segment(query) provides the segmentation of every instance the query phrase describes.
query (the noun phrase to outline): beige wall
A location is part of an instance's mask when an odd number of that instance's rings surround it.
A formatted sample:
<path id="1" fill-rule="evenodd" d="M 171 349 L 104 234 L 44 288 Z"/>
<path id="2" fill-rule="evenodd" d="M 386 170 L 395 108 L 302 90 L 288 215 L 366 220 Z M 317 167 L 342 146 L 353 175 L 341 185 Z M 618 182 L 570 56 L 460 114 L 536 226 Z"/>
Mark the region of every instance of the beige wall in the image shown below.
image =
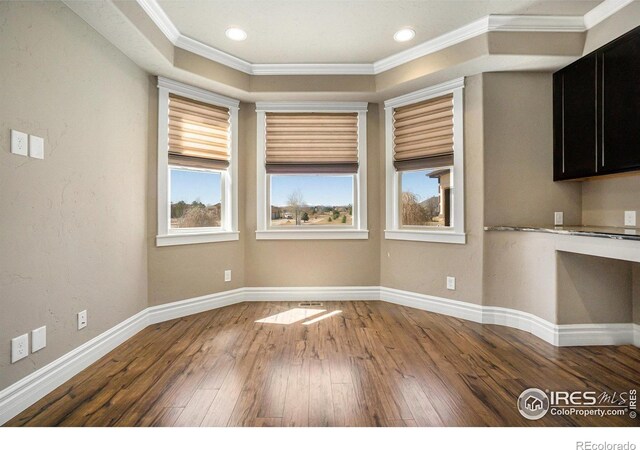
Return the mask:
<path id="1" fill-rule="evenodd" d="M 613 178 L 593 179 L 589 181 L 582 182 L 582 224 L 596 226 L 615 226 L 620 227 L 624 226 L 624 211 L 629 210 L 636 211 L 640 220 L 640 175 L 625 175 Z"/>
<path id="2" fill-rule="evenodd" d="M 480 304 L 482 300 L 483 218 L 483 117 L 482 113 L 483 93 L 483 76 L 467 77 L 464 91 L 465 101 L 464 119 L 465 123 L 465 222 L 467 237 L 467 245 L 462 245 L 406 241 L 382 240 L 380 257 L 381 263 L 380 284 L 383 286 Z M 384 151 L 382 147 L 378 156 L 380 167 L 378 177 L 381 181 L 381 193 L 384 193 Z M 446 276 L 455 276 L 457 284 L 455 291 L 446 290 Z M 384 195 L 380 195 L 381 210 L 380 222 L 384 224 Z M 384 129 L 381 128 L 379 141 L 384 143 Z M 384 123 L 384 112 L 381 108 L 380 123 Z"/>
<path id="3" fill-rule="evenodd" d="M 369 240 L 290 240 L 274 241 L 256 240 L 255 233 L 257 228 L 256 195 L 256 114 L 254 105 L 247 105 L 244 122 L 244 132 L 248 148 L 244 154 L 242 168 L 246 178 L 246 198 L 244 207 L 240 213 L 246 217 L 246 224 L 243 231 L 245 242 L 246 286 L 378 286 L 380 277 L 379 258 L 381 233 L 380 210 L 380 169 L 379 112 L 377 104 L 369 104 L 367 118 L 368 168 L 368 202 Z"/>
<path id="4" fill-rule="evenodd" d="M 632 266 L 632 292 L 633 314 L 633 320 L 635 324 L 640 324 L 640 263 L 633 263 Z"/>
<path id="5" fill-rule="evenodd" d="M 484 286 L 483 304 L 487 306 L 495 306 L 509 308 L 530 313 L 553 323 L 557 321 L 555 245 L 549 234 L 516 232 L 485 232 L 484 245 Z"/>
<path id="6" fill-rule="evenodd" d="M 149 163 L 148 204 L 147 240 L 149 273 L 148 280 L 148 305 L 156 305 L 211 294 L 244 286 L 245 280 L 244 247 L 247 235 L 243 233 L 244 215 L 239 213 L 240 240 L 228 242 L 156 247 L 155 240 L 157 229 L 157 102 L 158 92 L 154 78 L 152 82 L 149 121 L 148 128 L 150 132 L 148 155 Z M 248 153 L 252 151 L 250 136 L 245 133 L 240 133 L 238 151 L 239 177 L 238 181 L 239 197 L 239 211 L 243 210 L 246 192 L 247 174 L 244 169 Z M 239 114 L 239 129 L 244 130 L 249 125 L 248 120 L 252 105 L 241 104 Z M 224 282 L 224 270 L 232 270 L 232 282 Z"/>
<path id="7" fill-rule="evenodd" d="M 557 274 L 558 324 L 587 323 L 629 323 L 632 319 L 632 270 L 630 262 L 562 252 L 557 252 Z"/>
<path id="8" fill-rule="evenodd" d="M 581 196 L 580 185 L 576 183 L 553 183 L 552 75 L 548 73 L 488 73 L 483 75 L 484 85 L 484 186 L 485 193 L 484 224 L 488 226 L 507 225 L 524 226 L 553 224 L 554 211 L 563 211 L 565 224 L 581 224 L 580 212 Z"/>
<path id="9" fill-rule="evenodd" d="M 147 75 L 60 2 L 0 2 L 0 158 L 0 269 L 0 389 L 41 367 L 129 317 L 146 307 L 147 281 L 145 203 L 147 168 L 147 108 L 150 89 Z M 10 364 L 9 339 L 47 325 L 47 347 L 14 364 Z M 38 160 L 9 154 L 10 128 L 45 137 L 45 160 Z M 76 330 L 76 312 L 88 309 L 88 328 Z"/>

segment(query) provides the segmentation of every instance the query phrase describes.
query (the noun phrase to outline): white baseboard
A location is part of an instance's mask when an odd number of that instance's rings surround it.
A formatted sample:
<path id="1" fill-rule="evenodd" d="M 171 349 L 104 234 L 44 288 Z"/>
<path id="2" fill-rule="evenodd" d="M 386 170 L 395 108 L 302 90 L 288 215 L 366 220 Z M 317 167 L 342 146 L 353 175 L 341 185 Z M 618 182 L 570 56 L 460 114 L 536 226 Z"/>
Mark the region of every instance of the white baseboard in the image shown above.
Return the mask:
<path id="1" fill-rule="evenodd" d="M 593 345 L 613 345 L 632 344 L 640 347 L 640 324 L 594 324 L 556 325 L 529 313 L 506 308 L 486 306 L 390 288 L 374 286 L 346 287 L 247 287 L 161 305 L 149 307 L 22 379 L 0 392 L 0 426 L 149 325 L 190 315 L 246 301 L 298 301 L 319 300 L 324 301 L 379 300 L 481 323 L 507 326 L 528 332 L 556 346 Z"/>
<path id="2" fill-rule="evenodd" d="M 0 392 L 0 425 L 6 422 L 108 353 L 146 327 L 148 323 L 147 310 L 146 309 L 90 340 L 68 353 L 39 369 Z"/>
<path id="3" fill-rule="evenodd" d="M 361 300 L 380 300 L 380 288 L 376 286 L 365 286 L 361 287 L 353 286 L 345 286 L 343 287 L 244 287 L 244 301 L 290 301 L 299 302 L 312 300 L 317 301 L 338 301 Z"/>

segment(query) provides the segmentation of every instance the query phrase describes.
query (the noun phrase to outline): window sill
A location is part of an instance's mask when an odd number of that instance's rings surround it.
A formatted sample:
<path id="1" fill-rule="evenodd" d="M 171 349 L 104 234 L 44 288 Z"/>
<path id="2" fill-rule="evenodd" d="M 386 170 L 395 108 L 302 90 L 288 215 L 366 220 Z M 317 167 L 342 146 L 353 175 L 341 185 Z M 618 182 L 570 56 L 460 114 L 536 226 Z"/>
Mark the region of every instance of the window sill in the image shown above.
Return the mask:
<path id="1" fill-rule="evenodd" d="M 256 232 L 256 240 L 335 240 L 358 239 L 368 239 L 369 230 L 260 230 Z"/>
<path id="2" fill-rule="evenodd" d="M 458 233 L 450 231 L 426 231 L 404 230 L 385 230 L 385 239 L 392 240 L 400 240 L 415 241 L 432 242 L 458 244 L 466 244 L 466 233 Z"/>
<path id="3" fill-rule="evenodd" d="M 239 240 L 239 232 L 235 231 L 217 231 L 219 232 L 195 233 L 181 233 L 162 235 L 156 236 L 156 245 L 157 247 L 205 243 L 235 241 Z"/>

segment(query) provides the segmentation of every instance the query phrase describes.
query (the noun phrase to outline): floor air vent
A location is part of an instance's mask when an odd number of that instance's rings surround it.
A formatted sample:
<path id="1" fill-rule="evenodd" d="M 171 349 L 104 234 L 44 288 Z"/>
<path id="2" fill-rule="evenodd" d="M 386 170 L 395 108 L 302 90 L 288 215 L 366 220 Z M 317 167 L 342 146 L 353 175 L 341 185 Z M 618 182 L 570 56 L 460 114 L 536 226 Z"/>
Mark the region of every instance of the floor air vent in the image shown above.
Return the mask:
<path id="1" fill-rule="evenodd" d="M 297 306 L 302 307 L 319 307 L 323 306 L 323 303 L 321 302 L 302 302 Z"/>

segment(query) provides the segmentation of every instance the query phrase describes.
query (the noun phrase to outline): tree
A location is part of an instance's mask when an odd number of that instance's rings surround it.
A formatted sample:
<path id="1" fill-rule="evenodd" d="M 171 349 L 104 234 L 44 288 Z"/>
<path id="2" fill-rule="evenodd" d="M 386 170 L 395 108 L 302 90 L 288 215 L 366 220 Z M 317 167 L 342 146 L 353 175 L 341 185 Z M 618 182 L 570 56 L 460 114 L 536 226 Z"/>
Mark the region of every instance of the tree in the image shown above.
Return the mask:
<path id="1" fill-rule="evenodd" d="M 334 209 L 332 215 L 333 220 L 339 219 L 337 218 L 340 216 L 340 212 L 336 209 Z"/>
<path id="2" fill-rule="evenodd" d="M 309 220 L 309 216 L 307 212 L 306 211 L 302 213 L 302 218 L 301 218 L 303 222 L 308 222 Z"/>
<path id="3" fill-rule="evenodd" d="M 301 190 L 297 189 L 289 195 L 288 200 L 288 205 L 290 209 L 294 212 L 295 216 L 296 225 L 300 225 L 300 216 L 302 209 L 305 205 L 303 196 Z"/>
<path id="4" fill-rule="evenodd" d="M 351 215 L 352 215 L 352 212 L 353 208 L 352 204 L 349 204 L 348 207 L 348 214 Z"/>
<path id="5" fill-rule="evenodd" d="M 429 219 L 424 208 L 419 203 L 417 195 L 411 192 L 402 192 L 402 225 L 424 225 Z"/>
<path id="6" fill-rule="evenodd" d="M 342 223 L 346 223 L 347 217 L 348 216 L 344 215 L 342 217 Z"/>
<path id="7" fill-rule="evenodd" d="M 426 216 L 428 221 L 433 221 L 433 219 L 439 215 L 439 211 L 440 203 L 438 196 L 433 196 L 421 203 L 425 211 Z"/>

